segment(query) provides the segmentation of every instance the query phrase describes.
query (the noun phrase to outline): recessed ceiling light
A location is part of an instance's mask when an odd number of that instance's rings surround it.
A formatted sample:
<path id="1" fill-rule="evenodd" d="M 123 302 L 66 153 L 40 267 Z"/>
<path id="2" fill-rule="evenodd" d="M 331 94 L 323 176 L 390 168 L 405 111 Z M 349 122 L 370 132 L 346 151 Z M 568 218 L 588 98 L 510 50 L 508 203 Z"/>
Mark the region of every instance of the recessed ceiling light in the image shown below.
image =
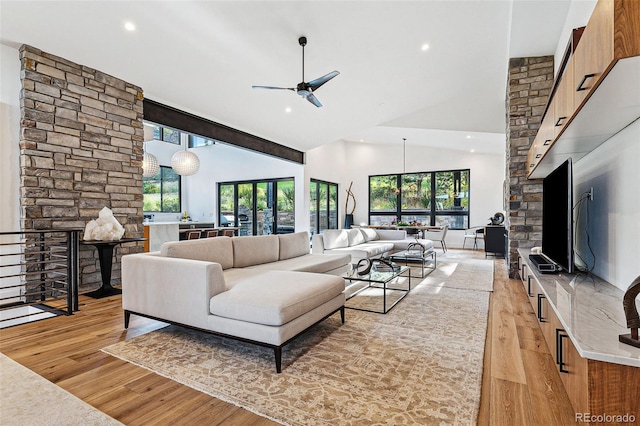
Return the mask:
<path id="1" fill-rule="evenodd" d="M 422 51 L 427 51 L 429 49 L 429 45 L 426 43 L 422 45 L 421 48 Z"/>
<path id="2" fill-rule="evenodd" d="M 472 136 L 468 135 L 467 134 L 466 139 L 471 139 L 471 137 Z"/>
<path id="3" fill-rule="evenodd" d="M 124 27 L 126 30 L 131 31 L 135 31 L 136 28 L 134 23 L 133 23 L 129 21 L 127 22 L 125 22 Z"/>
<path id="4" fill-rule="evenodd" d="M 285 110 L 286 113 L 289 113 L 293 110 L 289 107 L 286 107 Z"/>
<path id="5" fill-rule="evenodd" d="M 472 153 L 476 151 L 473 149 L 470 150 L 471 154 Z"/>
<path id="6" fill-rule="evenodd" d="M 360 139 L 360 142 L 364 142 L 364 139 Z"/>

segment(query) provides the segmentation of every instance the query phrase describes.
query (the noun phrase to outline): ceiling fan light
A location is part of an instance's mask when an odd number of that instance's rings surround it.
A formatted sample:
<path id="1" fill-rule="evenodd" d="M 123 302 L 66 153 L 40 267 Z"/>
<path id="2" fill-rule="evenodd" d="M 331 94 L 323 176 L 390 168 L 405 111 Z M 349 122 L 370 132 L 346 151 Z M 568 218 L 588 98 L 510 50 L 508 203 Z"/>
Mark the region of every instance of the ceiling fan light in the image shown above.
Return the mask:
<path id="1" fill-rule="evenodd" d="M 143 170 L 143 177 L 149 178 L 154 176 L 158 173 L 159 169 L 159 163 L 156 157 L 152 154 L 145 152 L 143 158 L 143 162 L 142 166 Z"/>
<path id="2" fill-rule="evenodd" d="M 199 159 L 195 153 L 186 150 L 184 151 L 178 151 L 174 153 L 171 159 L 171 166 L 174 171 L 178 174 L 182 176 L 189 176 L 195 174 L 199 170 L 200 164 Z"/>

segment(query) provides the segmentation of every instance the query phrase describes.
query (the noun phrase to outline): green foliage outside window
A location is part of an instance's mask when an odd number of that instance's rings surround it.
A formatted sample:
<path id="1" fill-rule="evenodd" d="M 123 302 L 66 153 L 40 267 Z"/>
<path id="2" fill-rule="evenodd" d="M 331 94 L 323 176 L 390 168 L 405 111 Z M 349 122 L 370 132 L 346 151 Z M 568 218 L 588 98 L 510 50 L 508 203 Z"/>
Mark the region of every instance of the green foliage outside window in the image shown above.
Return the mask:
<path id="1" fill-rule="evenodd" d="M 293 232 L 295 221 L 295 195 L 293 179 L 267 179 L 263 180 L 218 183 L 219 199 L 219 219 L 222 224 L 224 215 L 231 225 L 240 226 L 240 235 L 265 235 L 275 233 Z"/>
<path id="2" fill-rule="evenodd" d="M 234 185 L 225 184 L 219 186 L 220 196 L 220 210 L 223 212 L 228 212 L 233 213 L 234 209 L 234 201 L 235 189 Z"/>
<path id="3" fill-rule="evenodd" d="M 436 173 L 436 208 L 439 210 L 468 210 L 469 204 L 469 186 L 468 171 L 464 172 L 442 172 Z"/>
<path id="4" fill-rule="evenodd" d="M 294 181 L 282 181 L 277 183 L 278 193 L 277 201 L 278 203 L 278 211 L 294 211 L 295 195 Z"/>
<path id="5" fill-rule="evenodd" d="M 246 184 L 238 184 L 238 206 L 241 207 L 243 206 L 250 210 L 253 209 L 253 184 L 250 183 Z"/>
<path id="6" fill-rule="evenodd" d="M 161 166 L 157 174 L 152 177 L 147 178 L 143 178 L 143 210 L 149 212 L 170 212 L 168 213 L 180 212 L 181 208 L 180 197 L 180 176 L 175 173 L 171 167 Z"/>
<path id="7" fill-rule="evenodd" d="M 397 182 L 397 175 L 390 175 L 386 176 L 374 176 L 370 177 L 370 211 L 395 211 L 397 208 L 397 196 L 399 192 Z"/>
<path id="8" fill-rule="evenodd" d="M 406 174 L 402 176 L 402 185 L 401 189 L 402 193 L 402 210 L 425 209 L 429 209 L 431 200 L 431 173 L 416 173 L 414 174 Z"/>

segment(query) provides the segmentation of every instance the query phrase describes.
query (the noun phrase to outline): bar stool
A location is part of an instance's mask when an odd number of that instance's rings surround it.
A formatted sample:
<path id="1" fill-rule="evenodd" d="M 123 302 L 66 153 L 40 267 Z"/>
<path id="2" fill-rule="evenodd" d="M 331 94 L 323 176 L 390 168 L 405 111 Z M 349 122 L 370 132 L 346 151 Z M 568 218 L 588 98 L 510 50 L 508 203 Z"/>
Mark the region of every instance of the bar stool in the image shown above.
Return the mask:
<path id="1" fill-rule="evenodd" d="M 201 234 L 200 231 L 188 231 L 187 236 L 187 240 L 199 239 Z"/>
<path id="2" fill-rule="evenodd" d="M 213 237 L 217 237 L 219 235 L 219 231 L 217 230 L 208 230 L 206 234 L 207 239 L 208 238 Z"/>

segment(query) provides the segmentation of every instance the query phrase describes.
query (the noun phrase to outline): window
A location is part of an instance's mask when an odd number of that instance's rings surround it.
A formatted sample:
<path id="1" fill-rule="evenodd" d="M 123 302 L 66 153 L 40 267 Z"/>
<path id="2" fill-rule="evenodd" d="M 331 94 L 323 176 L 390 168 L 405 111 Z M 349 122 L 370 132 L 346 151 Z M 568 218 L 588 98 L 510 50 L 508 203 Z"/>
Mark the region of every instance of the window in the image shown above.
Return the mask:
<path id="1" fill-rule="evenodd" d="M 369 223 L 373 225 L 390 225 L 399 222 L 409 223 L 417 222 L 423 225 L 434 226 L 442 226 L 448 224 L 451 229 L 467 229 L 469 221 L 469 180 L 470 170 L 461 170 L 373 176 L 369 176 Z"/>
<path id="2" fill-rule="evenodd" d="M 218 218 L 220 226 L 234 226 L 239 228 L 238 235 L 262 235 L 292 233 L 295 229 L 295 188 L 293 178 L 284 178 L 280 179 L 267 179 L 252 181 L 218 183 L 218 203 L 219 207 Z"/>
<path id="3" fill-rule="evenodd" d="M 310 230 L 312 235 L 320 233 L 325 229 L 338 229 L 338 216 L 337 212 L 338 200 L 338 184 L 311 179 L 310 186 Z"/>
<path id="4" fill-rule="evenodd" d="M 157 174 L 152 177 L 147 178 L 143 178 L 143 197 L 144 211 L 151 212 L 180 212 L 181 207 L 181 183 L 180 176 L 175 173 L 171 167 L 161 166 Z"/>
<path id="5" fill-rule="evenodd" d="M 209 139 L 204 137 L 199 136 L 190 134 L 189 136 L 188 147 L 191 148 L 201 147 L 214 145 L 216 143 L 213 139 Z"/>
<path id="6" fill-rule="evenodd" d="M 154 129 L 154 140 L 157 140 L 175 144 L 180 145 L 181 133 L 180 131 L 165 127 L 157 125 L 153 125 Z"/>

